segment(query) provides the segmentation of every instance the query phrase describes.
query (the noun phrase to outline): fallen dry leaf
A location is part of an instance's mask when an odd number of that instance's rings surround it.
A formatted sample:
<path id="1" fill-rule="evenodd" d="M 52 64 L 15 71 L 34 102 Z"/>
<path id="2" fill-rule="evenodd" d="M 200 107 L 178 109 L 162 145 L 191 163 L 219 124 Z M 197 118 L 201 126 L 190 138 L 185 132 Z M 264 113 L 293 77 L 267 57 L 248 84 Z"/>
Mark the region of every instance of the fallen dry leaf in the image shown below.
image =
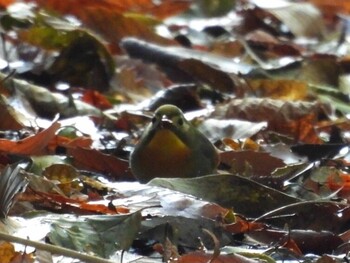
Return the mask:
<path id="1" fill-rule="evenodd" d="M 47 147 L 50 141 L 54 138 L 55 134 L 60 127 L 60 124 L 56 121 L 49 127 L 41 131 L 34 135 L 18 141 L 12 141 L 4 139 L 0 139 L 0 151 L 17 154 L 26 155 L 35 155 L 42 154 L 47 152 Z"/>

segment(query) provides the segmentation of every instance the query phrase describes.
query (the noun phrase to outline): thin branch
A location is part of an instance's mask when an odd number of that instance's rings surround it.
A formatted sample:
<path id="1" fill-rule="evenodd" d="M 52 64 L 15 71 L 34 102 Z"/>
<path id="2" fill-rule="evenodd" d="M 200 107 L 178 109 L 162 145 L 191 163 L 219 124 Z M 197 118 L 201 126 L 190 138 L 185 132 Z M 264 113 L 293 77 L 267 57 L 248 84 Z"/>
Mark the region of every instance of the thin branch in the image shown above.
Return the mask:
<path id="1" fill-rule="evenodd" d="M 63 255 L 64 256 L 78 259 L 88 263 L 113 263 L 113 262 L 106 259 L 101 258 L 85 254 L 69 249 L 49 244 L 46 244 L 39 242 L 17 237 L 7 234 L 3 232 L 0 232 L 0 240 L 17 243 L 36 248 L 37 249 L 44 250 L 49 252 L 53 254 Z"/>

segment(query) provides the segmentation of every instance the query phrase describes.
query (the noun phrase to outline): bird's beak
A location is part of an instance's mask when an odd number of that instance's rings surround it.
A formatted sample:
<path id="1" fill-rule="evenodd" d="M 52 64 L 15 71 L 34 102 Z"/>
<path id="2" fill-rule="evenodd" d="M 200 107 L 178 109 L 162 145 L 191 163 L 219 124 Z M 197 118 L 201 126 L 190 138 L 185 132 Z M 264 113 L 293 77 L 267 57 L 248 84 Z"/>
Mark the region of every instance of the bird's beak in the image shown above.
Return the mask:
<path id="1" fill-rule="evenodd" d="M 168 129 L 172 127 L 173 125 L 172 119 L 171 121 L 166 115 L 163 115 L 161 119 L 159 124 L 160 128 Z"/>

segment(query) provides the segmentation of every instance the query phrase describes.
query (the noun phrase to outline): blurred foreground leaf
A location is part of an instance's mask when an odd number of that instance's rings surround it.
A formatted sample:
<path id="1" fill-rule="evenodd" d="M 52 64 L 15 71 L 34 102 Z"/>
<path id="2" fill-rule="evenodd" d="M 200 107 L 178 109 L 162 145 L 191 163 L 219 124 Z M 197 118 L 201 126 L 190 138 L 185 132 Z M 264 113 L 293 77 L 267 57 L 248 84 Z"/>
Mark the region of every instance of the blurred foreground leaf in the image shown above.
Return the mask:
<path id="1" fill-rule="evenodd" d="M 49 234 L 50 241 L 55 244 L 61 246 L 82 252 L 93 253 L 102 257 L 107 257 L 118 250 L 128 249 L 136 235 L 139 229 L 141 221 L 141 212 L 136 212 L 132 214 L 117 216 L 98 216 L 62 218 L 53 223 L 51 231 Z"/>
<path id="2" fill-rule="evenodd" d="M 12 165 L 14 166 L 8 166 L 1 172 L 0 179 L 0 218 L 5 218 L 14 201 L 14 199 L 17 193 L 24 189 L 28 182 L 25 178 L 21 170 L 20 166 Z"/>

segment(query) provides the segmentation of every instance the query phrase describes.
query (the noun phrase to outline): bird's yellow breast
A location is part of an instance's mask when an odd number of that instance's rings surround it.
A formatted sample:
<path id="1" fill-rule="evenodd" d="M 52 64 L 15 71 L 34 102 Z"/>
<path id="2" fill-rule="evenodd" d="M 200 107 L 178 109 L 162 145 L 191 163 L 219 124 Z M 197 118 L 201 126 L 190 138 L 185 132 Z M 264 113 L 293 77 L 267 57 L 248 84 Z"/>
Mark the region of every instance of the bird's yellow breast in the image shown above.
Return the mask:
<path id="1" fill-rule="evenodd" d="M 181 173 L 188 165 L 189 158 L 191 157 L 191 151 L 172 131 L 165 129 L 157 131 L 153 137 L 147 145 L 146 144 L 141 154 L 140 159 L 142 163 L 143 170 L 146 171 L 154 176 L 164 177 L 165 175 L 170 176 L 175 176 L 182 177 Z"/>
<path id="2" fill-rule="evenodd" d="M 187 146 L 171 131 L 167 129 L 163 129 L 158 131 L 157 131 L 154 136 L 146 147 L 146 150 L 154 153 L 156 152 L 160 154 L 169 154 L 169 150 L 170 151 L 177 154 L 186 154 L 189 150 Z"/>

